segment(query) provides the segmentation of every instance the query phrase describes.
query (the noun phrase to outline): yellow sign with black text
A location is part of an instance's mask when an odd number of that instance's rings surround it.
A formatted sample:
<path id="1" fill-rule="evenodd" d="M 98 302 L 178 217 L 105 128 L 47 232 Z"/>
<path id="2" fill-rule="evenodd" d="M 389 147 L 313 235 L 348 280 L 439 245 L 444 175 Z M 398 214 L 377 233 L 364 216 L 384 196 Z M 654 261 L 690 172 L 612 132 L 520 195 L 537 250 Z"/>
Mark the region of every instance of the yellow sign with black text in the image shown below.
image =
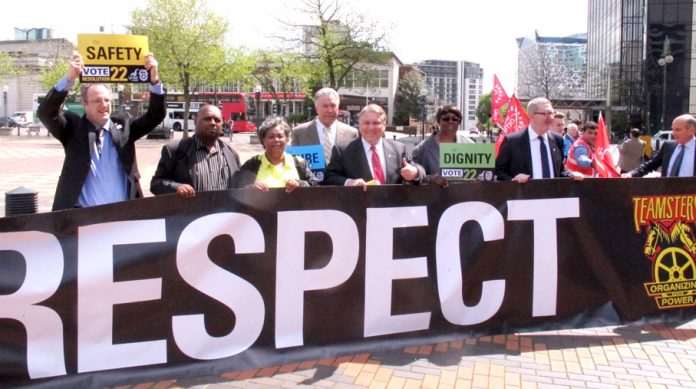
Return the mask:
<path id="1" fill-rule="evenodd" d="M 85 66 L 83 72 L 80 77 L 80 81 L 84 83 L 142 83 L 149 82 L 149 73 L 144 67 L 144 62 L 149 49 L 147 36 L 131 35 L 96 34 L 78 34 L 78 51 L 82 55 Z"/>
<path id="2" fill-rule="evenodd" d="M 659 309 L 690 307 L 696 306 L 696 238 L 693 231 L 696 226 L 696 195 L 692 194 L 680 195 L 646 196 L 633 196 L 635 232 L 640 233 L 645 226 L 646 240 L 643 249 L 643 253 L 651 263 L 651 273 L 652 282 L 643 283 L 647 294 L 654 299 Z"/>

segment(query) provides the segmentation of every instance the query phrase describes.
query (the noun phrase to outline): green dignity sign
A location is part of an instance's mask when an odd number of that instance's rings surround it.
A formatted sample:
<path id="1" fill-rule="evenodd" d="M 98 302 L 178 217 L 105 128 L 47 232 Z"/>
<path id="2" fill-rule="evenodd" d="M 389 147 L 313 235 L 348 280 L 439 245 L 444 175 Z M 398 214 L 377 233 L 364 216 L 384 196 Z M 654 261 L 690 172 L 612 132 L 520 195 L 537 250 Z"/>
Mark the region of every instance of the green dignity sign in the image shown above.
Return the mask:
<path id="1" fill-rule="evenodd" d="M 448 180 L 461 181 L 479 180 L 480 181 L 492 181 L 494 177 L 495 159 L 495 144 L 491 143 L 479 144 L 466 144 L 444 143 L 440 145 L 440 161 L 441 175 Z"/>

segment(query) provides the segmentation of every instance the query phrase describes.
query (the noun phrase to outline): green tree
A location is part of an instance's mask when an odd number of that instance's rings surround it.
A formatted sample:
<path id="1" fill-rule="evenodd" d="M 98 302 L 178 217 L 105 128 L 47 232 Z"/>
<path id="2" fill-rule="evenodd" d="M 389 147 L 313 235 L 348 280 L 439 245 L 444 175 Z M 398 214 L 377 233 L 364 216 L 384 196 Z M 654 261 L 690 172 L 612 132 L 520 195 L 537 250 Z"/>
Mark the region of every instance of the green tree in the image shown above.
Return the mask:
<path id="1" fill-rule="evenodd" d="M 42 86 L 46 90 L 48 90 L 54 86 L 60 79 L 66 75 L 68 68 L 70 62 L 66 59 L 61 60 L 55 60 L 48 65 L 40 70 L 39 76 L 39 80 Z"/>
<path id="2" fill-rule="evenodd" d="M 299 84 L 301 89 L 305 92 L 305 86 L 312 73 L 312 64 L 303 59 L 298 53 L 286 52 L 258 51 L 256 57 L 256 67 L 251 73 L 254 78 L 258 81 L 263 90 L 271 94 L 277 105 L 280 106 L 281 101 L 287 104 L 290 98 L 288 92 L 292 92 L 296 90 L 296 85 Z M 279 92 L 284 92 L 282 96 Z"/>
<path id="3" fill-rule="evenodd" d="M 161 79 L 180 88 L 183 92 L 185 104 L 185 117 L 188 117 L 192 94 L 202 85 L 216 79 L 217 75 L 225 72 L 228 52 L 223 41 L 229 26 L 226 19 L 209 10 L 204 0 L 150 0 L 145 9 L 137 9 L 131 12 L 132 25 L 127 26 L 131 33 L 148 36 L 150 49 L 158 60 Z M 188 122 L 184 121 L 184 137 L 188 137 Z"/>
<path id="4" fill-rule="evenodd" d="M 394 123 L 398 125 L 409 125 L 410 117 L 419 118 L 421 109 L 420 98 L 422 91 L 425 86 L 424 80 L 420 77 L 418 73 L 414 71 L 409 71 L 399 82 L 395 96 L 395 104 Z"/>
<path id="5" fill-rule="evenodd" d="M 17 72 L 17 68 L 14 64 L 12 57 L 8 53 L 4 52 L 0 52 L 0 78 L 5 76 L 14 74 Z"/>
<path id="6" fill-rule="evenodd" d="M 492 98 L 491 93 L 487 93 L 480 97 L 478 106 L 476 110 L 476 116 L 478 120 L 479 127 L 483 127 L 486 129 L 490 128 L 491 124 L 491 110 Z"/>
<path id="7" fill-rule="evenodd" d="M 298 47 L 304 48 L 304 58 L 312 62 L 316 62 L 320 66 L 322 79 L 332 88 L 337 89 L 342 85 L 345 78 L 355 69 L 360 69 L 359 64 L 376 63 L 386 63 L 390 55 L 383 50 L 386 33 L 381 33 L 376 22 L 371 22 L 364 14 L 346 13 L 342 12 L 340 0 L 303 0 L 298 3 L 298 8 L 312 19 L 312 25 L 301 25 L 288 22 L 283 22 L 287 25 L 302 32 L 302 36 L 296 39 L 280 38 L 286 43 L 290 41 Z"/>

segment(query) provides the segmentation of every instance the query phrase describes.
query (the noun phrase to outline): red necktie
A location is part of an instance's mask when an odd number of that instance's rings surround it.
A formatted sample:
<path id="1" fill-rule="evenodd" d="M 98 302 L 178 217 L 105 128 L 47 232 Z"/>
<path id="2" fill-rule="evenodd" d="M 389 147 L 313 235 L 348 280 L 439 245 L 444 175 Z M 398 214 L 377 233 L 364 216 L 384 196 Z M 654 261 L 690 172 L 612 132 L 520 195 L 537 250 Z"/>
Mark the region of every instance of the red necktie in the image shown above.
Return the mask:
<path id="1" fill-rule="evenodd" d="M 377 180 L 381 184 L 385 184 L 384 172 L 383 171 L 379 156 L 376 149 L 373 144 L 370 149 L 372 154 L 372 164 L 373 178 Z"/>

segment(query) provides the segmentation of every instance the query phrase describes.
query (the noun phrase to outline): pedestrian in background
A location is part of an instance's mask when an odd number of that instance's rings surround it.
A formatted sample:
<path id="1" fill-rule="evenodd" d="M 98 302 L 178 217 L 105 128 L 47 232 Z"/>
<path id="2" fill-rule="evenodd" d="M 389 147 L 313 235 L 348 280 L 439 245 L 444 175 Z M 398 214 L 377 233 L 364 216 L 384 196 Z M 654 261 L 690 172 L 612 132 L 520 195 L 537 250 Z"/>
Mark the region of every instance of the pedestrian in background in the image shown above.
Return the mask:
<path id="1" fill-rule="evenodd" d="M 646 143 L 640 139 L 640 129 L 634 128 L 629 131 L 630 136 L 619 148 L 620 155 L 619 162 L 621 173 L 626 173 L 636 168 L 642 164 L 644 160 Z"/>

